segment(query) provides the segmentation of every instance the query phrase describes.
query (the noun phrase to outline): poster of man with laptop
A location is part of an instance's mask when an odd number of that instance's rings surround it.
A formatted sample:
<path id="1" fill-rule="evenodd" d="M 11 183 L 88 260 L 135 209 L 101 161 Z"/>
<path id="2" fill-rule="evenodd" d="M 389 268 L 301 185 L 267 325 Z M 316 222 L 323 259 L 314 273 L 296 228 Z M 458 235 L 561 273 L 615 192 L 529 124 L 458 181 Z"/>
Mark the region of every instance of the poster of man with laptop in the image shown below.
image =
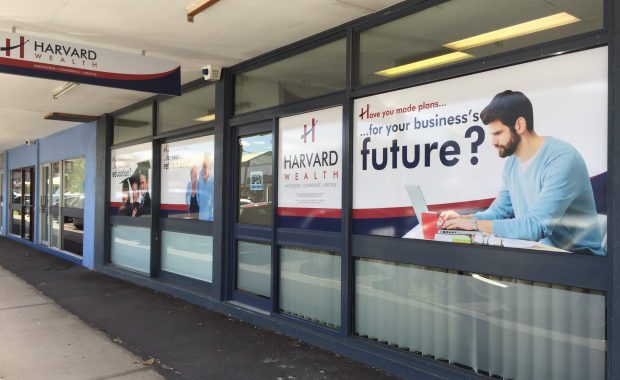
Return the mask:
<path id="1" fill-rule="evenodd" d="M 474 214 L 462 215 L 452 210 L 442 212 L 442 228 L 482 232 L 501 237 L 535 241 L 569 251 L 588 250 L 597 255 L 604 255 L 601 232 L 598 226 L 597 213 L 592 188 L 584 160 L 577 150 L 568 143 L 550 136 L 539 136 L 535 130 L 532 104 L 525 94 L 517 91 L 506 90 L 496 95 L 480 114 L 482 122 L 489 127 L 492 143 L 501 158 L 509 157 L 504 168 L 502 189 L 488 209 Z"/>
<path id="2" fill-rule="evenodd" d="M 606 254 L 607 186 L 607 102 L 607 48 L 602 47 L 370 96 L 355 100 L 353 179 L 353 233 L 360 234 L 498 245 L 508 247 Z M 435 229 L 429 234 L 428 226 L 435 222 Z"/>

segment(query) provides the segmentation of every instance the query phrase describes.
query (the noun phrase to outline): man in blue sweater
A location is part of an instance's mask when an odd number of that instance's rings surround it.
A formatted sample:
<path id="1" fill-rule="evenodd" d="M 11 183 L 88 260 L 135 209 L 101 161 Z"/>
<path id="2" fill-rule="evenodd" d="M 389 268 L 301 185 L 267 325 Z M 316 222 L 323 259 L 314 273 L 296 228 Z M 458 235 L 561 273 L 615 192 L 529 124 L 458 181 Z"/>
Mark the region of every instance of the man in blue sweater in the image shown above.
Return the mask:
<path id="1" fill-rule="evenodd" d="M 491 102 L 481 113 L 483 123 L 489 126 L 492 142 L 501 158 L 508 157 L 503 173 L 503 187 L 490 207 L 485 211 L 469 215 L 460 215 L 452 210 L 441 213 L 445 221 L 444 228 L 453 229 L 476 230 L 501 237 L 536 241 L 570 251 L 588 249 L 599 256 L 605 254 L 601 244 L 602 237 L 597 222 L 597 214 L 591 184 L 584 160 L 574 147 L 562 140 L 537 135 L 534 129 L 532 103 L 523 93 L 507 90 L 496 95 Z"/>

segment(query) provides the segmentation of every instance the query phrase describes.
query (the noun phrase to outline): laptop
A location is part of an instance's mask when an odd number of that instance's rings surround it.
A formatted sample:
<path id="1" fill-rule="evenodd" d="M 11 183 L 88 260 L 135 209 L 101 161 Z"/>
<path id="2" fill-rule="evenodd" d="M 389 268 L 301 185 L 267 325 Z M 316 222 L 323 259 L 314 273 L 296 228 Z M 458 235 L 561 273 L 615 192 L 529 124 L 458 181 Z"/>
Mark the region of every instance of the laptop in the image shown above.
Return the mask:
<path id="1" fill-rule="evenodd" d="M 406 186 L 407 191 L 413 208 L 416 215 L 421 215 L 422 212 L 428 212 L 429 210 L 421 189 L 419 185 L 415 184 Z M 461 230 L 451 229 L 438 229 L 437 234 L 456 235 L 473 235 L 479 233 L 478 231 Z"/>

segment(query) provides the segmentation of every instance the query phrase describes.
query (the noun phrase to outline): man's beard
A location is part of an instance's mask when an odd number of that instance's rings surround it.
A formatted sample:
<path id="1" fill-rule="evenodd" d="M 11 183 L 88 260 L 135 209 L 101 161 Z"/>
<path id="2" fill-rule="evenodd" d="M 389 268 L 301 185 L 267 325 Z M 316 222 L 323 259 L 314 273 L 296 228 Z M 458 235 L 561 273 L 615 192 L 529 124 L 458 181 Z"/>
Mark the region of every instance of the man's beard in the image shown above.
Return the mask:
<path id="1" fill-rule="evenodd" d="M 504 158 L 510 156 L 514 154 L 520 142 L 521 138 L 516 132 L 511 130 L 511 136 L 509 142 L 505 145 L 497 145 L 495 146 L 498 151 L 499 157 Z"/>

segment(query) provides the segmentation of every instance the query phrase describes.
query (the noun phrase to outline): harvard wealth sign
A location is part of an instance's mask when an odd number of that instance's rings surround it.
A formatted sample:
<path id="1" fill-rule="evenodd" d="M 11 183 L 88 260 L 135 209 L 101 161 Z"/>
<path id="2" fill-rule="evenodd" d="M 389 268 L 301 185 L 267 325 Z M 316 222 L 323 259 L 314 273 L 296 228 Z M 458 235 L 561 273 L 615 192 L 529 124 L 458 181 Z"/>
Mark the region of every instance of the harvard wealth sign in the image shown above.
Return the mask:
<path id="1" fill-rule="evenodd" d="M 0 33 L 0 72 L 58 80 L 172 95 L 180 95 L 180 66 L 175 62 L 105 49 L 11 33 Z"/>

